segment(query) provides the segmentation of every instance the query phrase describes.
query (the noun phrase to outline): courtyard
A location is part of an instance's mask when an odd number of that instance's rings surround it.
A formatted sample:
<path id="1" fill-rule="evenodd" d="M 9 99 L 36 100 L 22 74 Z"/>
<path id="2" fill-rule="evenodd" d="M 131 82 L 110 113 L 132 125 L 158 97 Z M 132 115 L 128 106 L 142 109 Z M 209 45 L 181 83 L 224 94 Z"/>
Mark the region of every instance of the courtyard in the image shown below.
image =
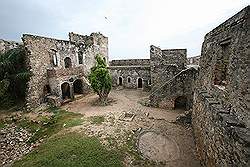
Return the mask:
<path id="1" fill-rule="evenodd" d="M 121 89 L 118 88 L 111 91 L 110 98 L 108 106 L 97 106 L 96 103 L 98 96 L 94 94 L 90 94 L 84 97 L 78 96 L 76 100 L 68 103 L 62 106 L 61 109 L 71 113 L 75 113 L 78 115 L 74 119 L 80 121 L 74 125 L 68 126 L 71 122 L 67 121 L 63 122 L 63 128 L 56 133 L 51 135 L 47 141 L 46 136 L 43 138 L 44 142 L 36 148 L 30 149 L 31 152 L 24 156 L 24 163 L 21 163 L 23 158 L 21 156 L 14 166 L 29 164 L 29 155 L 34 153 L 39 154 L 39 147 L 43 147 L 48 142 L 52 139 L 59 136 L 59 140 L 63 140 L 63 136 L 69 135 L 73 133 L 83 137 L 93 137 L 100 141 L 101 144 L 105 149 L 117 152 L 121 155 L 121 161 L 124 166 L 181 166 L 200 166 L 200 162 L 197 160 L 191 126 L 187 124 L 180 124 L 176 123 L 176 118 L 180 115 L 184 113 L 184 110 L 167 110 L 156 108 L 147 107 L 143 105 L 147 100 L 149 93 L 141 90 Z M 41 163 L 36 157 L 32 161 Z M 47 154 L 51 151 L 48 149 Z M 116 164 L 115 166 L 120 166 Z"/>

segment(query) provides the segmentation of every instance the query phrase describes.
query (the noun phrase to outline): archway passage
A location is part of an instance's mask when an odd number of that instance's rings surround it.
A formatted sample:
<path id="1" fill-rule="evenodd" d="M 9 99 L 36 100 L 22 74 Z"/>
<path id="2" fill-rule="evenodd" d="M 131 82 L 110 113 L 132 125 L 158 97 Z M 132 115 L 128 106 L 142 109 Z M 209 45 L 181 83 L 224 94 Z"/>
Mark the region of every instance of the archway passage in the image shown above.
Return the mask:
<path id="1" fill-rule="evenodd" d="M 175 99 L 174 109 L 181 109 L 186 110 L 187 106 L 187 98 L 184 96 L 179 96 L 179 97 Z"/>
<path id="2" fill-rule="evenodd" d="M 122 77 L 119 77 L 119 86 L 122 86 Z"/>
<path id="3" fill-rule="evenodd" d="M 65 99 L 69 99 L 70 97 L 70 88 L 69 83 L 66 82 L 61 85 L 62 94 L 62 98 Z"/>
<path id="4" fill-rule="evenodd" d="M 68 57 L 67 56 L 64 60 L 65 66 L 65 68 L 71 68 L 72 67 L 72 63 L 70 58 Z"/>
<path id="5" fill-rule="evenodd" d="M 142 79 L 140 78 L 138 78 L 138 88 L 142 88 Z"/>
<path id="6" fill-rule="evenodd" d="M 83 84 L 81 79 L 78 79 L 74 81 L 73 86 L 74 90 L 74 94 L 83 94 Z"/>

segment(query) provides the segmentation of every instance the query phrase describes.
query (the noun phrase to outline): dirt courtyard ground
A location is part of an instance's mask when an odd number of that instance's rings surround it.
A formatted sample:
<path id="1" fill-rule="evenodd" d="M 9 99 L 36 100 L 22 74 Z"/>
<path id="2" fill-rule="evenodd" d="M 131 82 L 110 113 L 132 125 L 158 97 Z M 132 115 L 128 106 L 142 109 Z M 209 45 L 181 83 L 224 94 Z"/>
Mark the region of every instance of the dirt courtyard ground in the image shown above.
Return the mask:
<path id="1" fill-rule="evenodd" d="M 113 146 L 112 142 L 109 140 L 115 141 L 117 147 L 121 146 L 133 137 L 135 140 L 135 149 L 144 159 L 154 161 L 162 165 L 155 165 L 158 166 L 193 167 L 200 166 L 200 163 L 196 157 L 194 140 L 192 134 L 192 128 L 189 126 L 185 126 L 174 123 L 178 115 L 182 114 L 185 111 L 179 110 L 169 110 L 147 107 L 140 104 L 139 101 L 146 98 L 150 93 L 139 90 L 132 90 L 122 89 L 120 90 L 112 90 L 109 97 L 115 100 L 109 105 L 104 107 L 102 106 L 96 106 L 92 103 L 98 98 L 97 95 L 92 94 L 64 105 L 62 108 L 69 111 L 83 114 L 85 119 L 96 117 L 103 117 L 104 121 L 100 124 L 94 124 L 89 121 L 84 121 L 82 125 L 74 127 L 70 130 L 82 132 L 90 136 L 97 136 L 104 145 Z M 141 162 L 140 163 L 136 162 L 136 158 L 128 154 L 125 159 L 124 166 L 143 166 Z M 124 119 L 128 117 L 131 119 Z M 130 116 L 132 116 L 132 121 Z"/>

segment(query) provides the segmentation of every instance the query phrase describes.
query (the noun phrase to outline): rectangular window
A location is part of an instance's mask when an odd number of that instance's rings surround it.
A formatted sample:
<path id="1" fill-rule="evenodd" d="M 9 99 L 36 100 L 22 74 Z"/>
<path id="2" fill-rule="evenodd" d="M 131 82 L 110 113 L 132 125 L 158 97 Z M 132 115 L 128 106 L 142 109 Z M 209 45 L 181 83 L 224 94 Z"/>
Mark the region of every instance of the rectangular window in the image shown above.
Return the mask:
<path id="1" fill-rule="evenodd" d="M 58 64 L 57 51 L 55 49 L 51 49 L 52 54 L 52 58 L 53 66 L 58 66 Z"/>
<path id="2" fill-rule="evenodd" d="M 220 45 L 221 47 L 221 51 L 217 58 L 216 57 L 216 61 L 214 73 L 214 83 L 215 85 L 226 86 L 227 84 L 227 77 L 229 61 L 229 53 L 230 55 L 229 49 L 230 43 L 224 43 Z"/>
<path id="3" fill-rule="evenodd" d="M 79 64 L 83 64 L 83 53 L 80 51 L 78 54 L 78 60 Z"/>

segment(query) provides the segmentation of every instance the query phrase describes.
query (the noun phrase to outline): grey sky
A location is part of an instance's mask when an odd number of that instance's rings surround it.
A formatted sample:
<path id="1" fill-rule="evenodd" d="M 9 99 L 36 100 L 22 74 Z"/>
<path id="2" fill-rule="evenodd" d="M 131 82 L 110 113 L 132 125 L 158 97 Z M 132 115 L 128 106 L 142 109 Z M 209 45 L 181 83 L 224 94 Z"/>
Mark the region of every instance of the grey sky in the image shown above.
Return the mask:
<path id="1" fill-rule="evenodd" d="M 249 4 L 249 0 L 178 0 L 85 0 L 0 0 L 0 17 L 1 21 L 0 28 L 0 38 L 10 40 L 16 40 L 20 41 L 20 38 L 23 33 L 28 33 L 62 39 L 67 39 L 68 32 L 74 32 L 82 34 L 89 34 L 92 32 L 100 32 L 109 38 L 109 55 L 111 59 L 144 58 L 149 58 L 149 47 L 151 44 L 165 48 L 188 48 L 188 56 L 195 56 L 200 54 L 201 45 L 205 34 Z"/>

